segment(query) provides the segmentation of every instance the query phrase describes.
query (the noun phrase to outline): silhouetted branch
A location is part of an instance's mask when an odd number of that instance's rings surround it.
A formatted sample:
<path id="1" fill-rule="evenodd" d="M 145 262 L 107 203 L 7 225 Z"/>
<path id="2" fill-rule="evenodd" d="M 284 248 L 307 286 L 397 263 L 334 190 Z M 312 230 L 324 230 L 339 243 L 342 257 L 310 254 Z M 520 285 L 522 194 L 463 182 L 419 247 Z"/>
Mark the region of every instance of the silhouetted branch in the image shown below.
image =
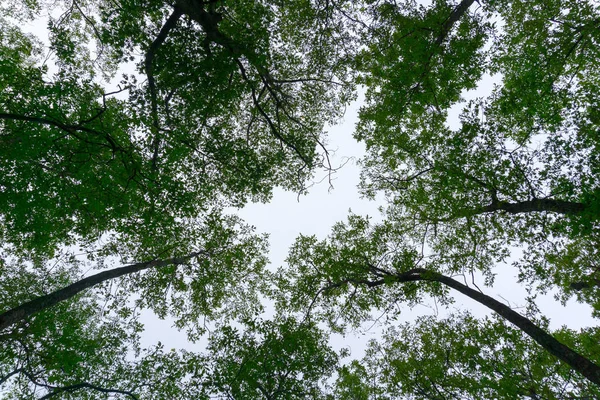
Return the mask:
<path id="1" fill-rule="evenodd" d="M 32 300 L 4 312 L 0 316 L 0 330 L 5 328 L 36 313 L 53 306 L 76 295 L 81 292 L 100 283 L 126 275 L 152 268 L 170 265 L 177 265 L 185 263 L 189 259 L 202 255 L 206 255 L 206 251 L 200 251 L 181 257 L 177 257 L 164 260 L 153 260 L 134 264 L 102 272 L 88 277 L 46 295 L 39 296 Z"/>
<path id="2" fill-rule="evenodd" d="M 147 50 L 145 60 L 145 69 L 147 77 L 151 100 L 151 106 L 152 122 L 154 130 L 152 165 L 155 170 L 160 144 L 160 136 L 159 138 L 160 127 L 158 117 L 157 90 L 155 80 L 153 73 L 153 60 L 159 48 L 165 41 L 169 33 L 176 25 L 179 18 L 184 14 L 180 7 L 175 6 L 171 14 L 161 29 L 158 35 Z"/>

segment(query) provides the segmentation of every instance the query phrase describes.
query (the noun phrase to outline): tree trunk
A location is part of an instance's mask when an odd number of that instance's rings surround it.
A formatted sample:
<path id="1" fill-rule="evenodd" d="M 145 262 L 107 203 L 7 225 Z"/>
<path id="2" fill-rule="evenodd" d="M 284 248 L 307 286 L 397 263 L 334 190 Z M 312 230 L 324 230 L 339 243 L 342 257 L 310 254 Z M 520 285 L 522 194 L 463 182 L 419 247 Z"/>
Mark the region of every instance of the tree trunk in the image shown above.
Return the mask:
<path id="1" fill-rule="evenodd" d="M 432 281 L 441 283 L 458 291 L 481 304 L 496 312 L 501 316 L 516 326 L 549 352 L 570 366 L 589 380 L 600 386 L 600 366 L 560 342 L 547 332 L 536 325 L 532 321 L 513 310 L 508 306 L 447 276 L 421 268 L 416 268 L 395 275 L 387 273 L 387 278 L 392 278 L 397 283 L 421 281 Z M 384 285 L 391 282 L 384 277 L 375 281 L 349 279 L 339 283 L 352 283 L 357 285 L 364 284 L 370 287 L 374 287 Z M 339 285 L 329 285 L 328 287 L 339 286 Z"/>
<path id="2" fill-rule="evenodd" d="M 547 332 L 536 325 L 529 319 L 516 312 L 506 305 L 449 277 L 434 272 L 419 270 L 420 279 L 422 280 L 439 282 L 456 290 L 464 294 L 474 300 L 493 310 L 527 334 L 535 341 L 552 354 L 569 365 L 592 382 L 600 386 L 600 367 L 591 361 L 560 342 Z"/>
<path id="3" fill-rule="evenodd" d="M 583 203 L 572 202 L 552 199 L 535 199 L 531 200 L 518 202 L 513 203 L 498 201 L 484 207 L 479 211 L 482 213 L 501 211 L 505 211 L 511 214 L 515 214 L 535 212 L 551 212 L 568 215 L 574 215 L 582 213 L 586 209 L 586 205 Z"/>
<path id="4" fill-rule="evenodd" d="M 456 22 L 466 13 L 469 8 L 476 0 L 464 0 L 458 4 L 450 15 L 443 24 L 441 33 L 437 37 L 435 42 L 437 46 L 441 45 L 447 37 L 450 31 Z"/>
<path id="5" fill-rule="evenodd" d="M 19 321 L 29 317 L 36 313 L 53 306 L 60 302 L 64 301 L 89 288 L 103 282 L 116 278 L 151 268 L 172 265 L 177 265 L 182 264 L 190 259 L 206 253 L 207 252 L 200 251 L 182 257 L 163 260 L 155 260 L 133 264 L 118 268 L 105 271 L 80 280 L 72 284 L 48 294 L 40 296 L 4 312 L 0 316 L 0 330 L 4 329 Z"/>

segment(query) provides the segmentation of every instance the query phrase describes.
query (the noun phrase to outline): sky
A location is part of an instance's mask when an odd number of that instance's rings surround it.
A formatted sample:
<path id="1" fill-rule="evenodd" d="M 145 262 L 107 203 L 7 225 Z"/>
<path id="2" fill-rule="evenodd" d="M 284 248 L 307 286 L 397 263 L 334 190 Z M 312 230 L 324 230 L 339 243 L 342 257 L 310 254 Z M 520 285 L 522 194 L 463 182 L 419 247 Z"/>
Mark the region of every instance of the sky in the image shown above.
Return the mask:
<path id="1" fill-rule="evenodd" d="M 357 187 L 360 176 L 360 165 L 356 164 L 365 151 L 364 145 L 358 142 L 352 137 L 362 99 L 360 98 L 347 109 L 344 120 L 339 124 L 328 129 L 329 141 L 328 147 L 335 150 L 332 164 L 337 165 L 345 161 L 349 156 L 352 160 L 342 167 L 335 175 L 332 189 L 325 180 L 311 188 L 309 194 L 298 199 L 296 194 L 277 189 L 270 204 L 250 204 L 239 213 L 247 222 L 255 226 L 259 232 L 270 233 L 271 261 L 275 266 L 283 265 L 289 248 L 300 233 L 324 238 L 330 233 L 332 225 L 339 221 L 346 220 L 349 210 L 356 214 L 372 216 L 375 221 L 382 219 L 378 208 L 385 205 L 383 198 L 373 202 L 360 197 Z M 591 307 L 570 300 L 565 307 L 554 299 L 553 293 L 538 296 L 536 303 L 542 314 L 551 319 L 551 328 L 558 328 L 565 325 L 572 329 L 576 329 L 597 324 L 591 316 Z M 497 267 L 497 276 L 493 287 L 484 287 L 482 277 L 475 282 L 487 294 L 519 311 L 524 309 L 528 295 L 524 287 L 517 282 L 518 271 L 510 265 L 510 260 L 506 265 Z M 456 301 L 448 311 L 436 306 L 432 300 L 411 310 L 407 308 L 398 321 L 410 321 L 418 316 L 436 314 L 442 317 L 454 310 L 470 310 L 476 317 L 490 314 L 489 309 L 455 291 L 452 295 Z M 462 94 L 465 101 L 489 95 L 495 83 L 500 83 L 500 76 L 486 76 L 482 80 L 477 89 Z M 367 332 L 359 332 L 346 338 L 347 344 L 362 351 L 366 342 L 365 338 L 376 338 L 381 330 L 372 329 Z M 456 128 L 461 107 L 457 106 L 450 113 L 447 124 Z M 366 323 L 363 327 L 369 328 L 372 324 Z"/>
<path id="2" fill-rule="evenodd" d="M 362 99 L 358 98 L 348 109 L 341 123 L 327 129 L 333 167 L 344 164 L 332 177 L 332 187 L 328 183 L 326 172 L 317 173 L 314 184 L 307 195 L 298 196 L 297 193 L 276 189 L 270 204 L 251 204 L 236 212 L 247 222 L 254 226 L 258 233 L 269 233 L 271 268 L 275 269 L 285 264 L 288 251 L 298 234 L 315 235 L 322 240 L 326 237 L 335 223 L 346 220 L 350 209 L 355 214 L 372 216 L 374 221 L 382 220 L 378 208 L 385 205 L 382 197 L 374 202 L 360 197 L 357 186 L 360 176 L 360 166 L 357 162 L 364 154 L 366 148 L 352 137 Z M 591 316 L 591 307 L 571 301 L 564 307 L 553 298 L 553 293 L 538 296 L 536 303 L 542 314 L 551 319 L 551 328 L 555 329 L 565 325 L 572 329 L 576 329 L 597 324 Z M 524 287 L 517 282 L 518 271 L 508 263 L 498 267 L 494 287 L 484 287 L 482 278 L 476 280 L 477 285 L 487 294 L 519 311 L 525 311 L 527 293 Z M 143 312 L 143 320 L 147 325 L 147 331 L 142 338 L 143 344 L 150 345 L 160 341 L 168 348 L 184 347 L 191 350 L 202 350 L 203 343 L 187 344 L 186 334 L 169 328 L 170 322 L 159 320 L 149 312 Z M 448 309 L 437 307 L 433 300 L 428 300 L 412 309 L 406 308 L 398 319 L 399 323 L 412 321 L 420 315 L 437 315 L 441 318 L 456 310 L 468 310 L 474 315 L 480 317 L 491 314 L 488 308 L 454 291 L 455 303 Z M 382 328 L 365 322 L 362 329 L 344 337 L 334 336 L 330 344 L 338 350 L 345 346 L 350 349 L 352 358 L 361 356 L 369 339 L 378 339 Z M 476 90 L 464 93 L 465 101 L 488 94 L 499 78 L 487 76 Z M 460 107 L 455 107 L 449 117 L 449 126 L 457 126 Z"/>

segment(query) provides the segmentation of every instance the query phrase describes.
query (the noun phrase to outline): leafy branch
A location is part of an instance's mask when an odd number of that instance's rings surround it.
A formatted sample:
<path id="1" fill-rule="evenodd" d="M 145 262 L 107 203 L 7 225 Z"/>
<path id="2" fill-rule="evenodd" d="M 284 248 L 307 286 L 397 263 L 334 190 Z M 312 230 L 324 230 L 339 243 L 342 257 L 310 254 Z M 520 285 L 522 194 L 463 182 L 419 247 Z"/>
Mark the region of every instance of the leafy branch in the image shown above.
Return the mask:
<path id="1" fill-rule="evenodd" d="M 85 278 L 63 288 L 48 294 L 37 297 L 14 308 L 8 310 L 0 314 L 0 330 L 4 329 L 19 321 L 29 317 L 36 313 L 69 299 L 81 292 L 89 288 L 106 281 L 152 268 L 156 268 L 164 266 L 185 264 L 189 260 L 197 257 L 201 255 L 208 255 L 207 251 L 198 251 L 185 256 L 172 258 L 163 260 L 156 259 L 105 271 Z"/>
<path id="2" fill-rule="evenodd" d="M 420 281 L 437 282 L 456 290 L 492 310 L 519 328 L 545 349 L 580 373 L 593 383 L 600 385 L 600 367 L 587 358 L 560 342 L 532 321 L 513 310 L 508 306 L 481 292 L 471 288 L 449 277 L 436 272 L 422 268 L 414 268 L 408 271 L 395 274 L 391 274 L 384 278 L 375 280 L 371 280 L 363 278 L 358 279 L 350 277 L 327 285 L 325 290 L 330 290 L 347 284 L 362 285 L 373 288 L 385 285 Z"/>

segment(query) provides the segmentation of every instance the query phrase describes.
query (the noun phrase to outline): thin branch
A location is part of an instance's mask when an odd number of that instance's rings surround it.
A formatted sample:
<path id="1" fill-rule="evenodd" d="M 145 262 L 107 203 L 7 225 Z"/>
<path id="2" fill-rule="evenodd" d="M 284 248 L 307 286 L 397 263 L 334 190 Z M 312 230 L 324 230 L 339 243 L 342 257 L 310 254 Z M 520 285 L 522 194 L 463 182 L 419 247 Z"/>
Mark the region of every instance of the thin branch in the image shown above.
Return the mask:
<path id="1" fill-rule="evenodd" d="M 116 393 L 125 395 L 135 400 L 139 398 L 130 391 L 128 391 L 117 389 L 111 389 L 102 387 L 86 382 L 61 387 L 57 386 L 51 385 L 38 381 L 35 376 L 21 367 L 20 369 L 13 371 L 9 376 L 20 373 L 26 376 L 34 385 L 53 390 L 49 393 L 40 398 L 40 400 L 49 399 L 61 393 L 70 392 L 86 388 L 92 389 L 104 393 Z M 4 380 L 0 380 L 0 384 L 4 382 Z"/>
<path id="2" fill-rule="evenodd" d="M 84 142 L 104 147 L 110 148 L 113 152 L 124 151 L 121 147 L 117 145 L 113 138 L 107 133 L 105 133 L 79 125 L 66 124 L 51 119 L 39 117 L 34 117 L 25 115 L 21 115 L 9 113 L 0 113 L 0 120 L 10 120 L 30 122 L 51 126 L 64 130 L 72 136 Z M 85 132 L 104 137 L 109 144 L 107 145 L 103 143 L 91 142 L 75 134 L 78 131 Z"/>
<path id="3" fill-rule="evenodd" d="M 297 83 L 316 82 L 336 85 L 339 86 L 345 86 L 345 84 L 346 83 L 329 80 L 317 78 L 298 78 L 296 79 L 271 79 L 272 84 L 273 83 L 281 84 L 292 83 Z"/>
<path id="4" fill-rule="evenodd" d="M 6 375 L 0 378 L 0 386 L 13 376 L 17 374 L 21 373 L 24 371 L 23 368 L 17 368 Z"/>
<path id="5" fill-rule="evenodd" d="M 121 394 L 135 400 L 140 399 L 130 391 L 115 389 L 106 388 L 85 382 L 76 384 L 62 387 L 57 387 L 51 392 L 40 398 L 40 400 L 44 400 L 49 399 L 53 397 L 62 393 L 75 391 L 87 388 L 104 393 L 112 393 Z"/>

